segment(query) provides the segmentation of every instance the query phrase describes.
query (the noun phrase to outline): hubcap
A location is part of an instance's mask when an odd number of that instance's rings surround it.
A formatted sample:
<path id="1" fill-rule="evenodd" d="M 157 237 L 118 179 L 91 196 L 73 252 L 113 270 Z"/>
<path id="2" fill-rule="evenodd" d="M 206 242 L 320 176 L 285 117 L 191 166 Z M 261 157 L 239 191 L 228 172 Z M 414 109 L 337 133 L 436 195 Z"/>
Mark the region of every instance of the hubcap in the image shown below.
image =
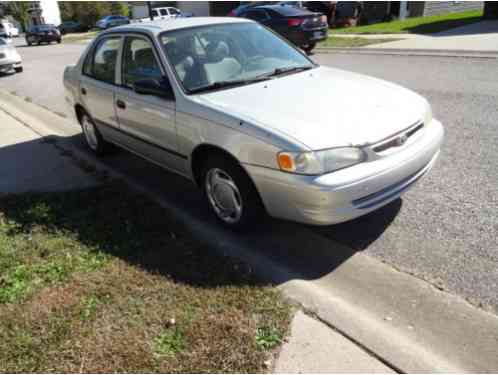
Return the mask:
<path id="1" fill-rule="evenodd" d="M 242 199 L 238 188 L 232 178 L 227 173 L 217 167 L 209 170 L 206 176 L 206 190 L 209 202 L 219 218 L 225 222 L 231 224 L 238 222 L 242 215 Z"/>
<path id="2" fill-rule="evenodd" d="M 96 150 L 98 146 L 98 141 L 95 127 L 93 123 L 91 122 L 87 116 L 84 116 L 82 122 L 83 131 L 87 142 L 89 146 L 92 150 Z"/>

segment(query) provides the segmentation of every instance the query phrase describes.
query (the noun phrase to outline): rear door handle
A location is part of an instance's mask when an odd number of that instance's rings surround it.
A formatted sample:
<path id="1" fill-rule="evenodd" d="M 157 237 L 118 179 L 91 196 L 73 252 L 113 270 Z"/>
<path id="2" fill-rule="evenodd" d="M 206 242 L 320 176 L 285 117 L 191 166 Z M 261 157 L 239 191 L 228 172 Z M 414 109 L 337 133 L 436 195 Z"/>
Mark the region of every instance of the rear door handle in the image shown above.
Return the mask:
<path id="1" fill-rule="evenodd" d="M 125 108 L 126 110 L 126 105 L 124 101 L 120 100 L 117 100 L 116 103 L 117 107 L 124 110 Z"/>
<path id="2" fill-rule="evenodd" d="M 82 87 L 81 90 L 82 95 L 86 95 L 87 93 L 86 89 Z"/>

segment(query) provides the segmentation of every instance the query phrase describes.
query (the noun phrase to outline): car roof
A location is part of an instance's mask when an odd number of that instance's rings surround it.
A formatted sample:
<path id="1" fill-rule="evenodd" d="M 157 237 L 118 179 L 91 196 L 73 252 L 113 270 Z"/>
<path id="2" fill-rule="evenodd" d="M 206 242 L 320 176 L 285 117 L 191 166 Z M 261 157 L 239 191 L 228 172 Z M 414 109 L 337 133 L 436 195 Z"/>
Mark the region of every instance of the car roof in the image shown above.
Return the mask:
<path id="1" fill-rule="evenodd" d="M 303 8 L 299 8 L 291 5 L 279 4 L 275 5 L 263 5 L 257 6 L 247 10 L 247 11 L 252 10 L 259 9 L 272 10 L 284 16 L 294 16 L 301 15 L 314 14 L 308 10 Z"/>
<path id="2" fill-rule="evenodd" d="M 179 18 L 171 20 L 163 20 L 134 23 L 113 28 L 101 34 L 109 34 L 123 32 L 145 32 L 152 35 L 157 35 L 165 31 L 169 31 L 182 29 L 201 26 L 241 23 L 254 23 L 254 21 L 232 17 L 193 17 L 189 18 Z"/>

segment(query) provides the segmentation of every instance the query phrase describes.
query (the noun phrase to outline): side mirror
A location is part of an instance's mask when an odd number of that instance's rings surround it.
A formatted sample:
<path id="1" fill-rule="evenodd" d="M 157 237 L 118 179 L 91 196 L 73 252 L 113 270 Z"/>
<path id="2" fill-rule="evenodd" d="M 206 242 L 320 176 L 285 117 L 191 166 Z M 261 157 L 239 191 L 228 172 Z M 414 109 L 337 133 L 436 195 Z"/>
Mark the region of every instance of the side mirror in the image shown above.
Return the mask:
<path id="1" fill-rule="evenodd" d="M 146 95 L 150 95 L 159 97 L 170 100 L 174 100 L 175 99 L 173 90 L 167 78 L 162 78 L 161 80 L 153 79 L 145 79 L 139 80 L 134 83 L 134 91 L 139 94 Z"/>

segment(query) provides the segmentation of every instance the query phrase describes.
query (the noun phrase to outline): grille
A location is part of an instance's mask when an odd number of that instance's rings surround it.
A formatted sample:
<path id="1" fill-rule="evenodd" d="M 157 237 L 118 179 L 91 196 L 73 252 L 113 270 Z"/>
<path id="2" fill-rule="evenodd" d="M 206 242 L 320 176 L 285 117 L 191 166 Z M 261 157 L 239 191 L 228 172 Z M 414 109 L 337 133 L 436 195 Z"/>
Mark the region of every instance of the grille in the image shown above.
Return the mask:
<path id="1" fill-rule="evenodd" d="M 373 152 L 380 153 L 392 148 L 396 147 L 400 147 L 404 145 L 408 139 L 416 133 L 423 128 L 424 124 L 420 123 L 416 125 L 388 140 L 381 143 L 373 148 Z"/>

